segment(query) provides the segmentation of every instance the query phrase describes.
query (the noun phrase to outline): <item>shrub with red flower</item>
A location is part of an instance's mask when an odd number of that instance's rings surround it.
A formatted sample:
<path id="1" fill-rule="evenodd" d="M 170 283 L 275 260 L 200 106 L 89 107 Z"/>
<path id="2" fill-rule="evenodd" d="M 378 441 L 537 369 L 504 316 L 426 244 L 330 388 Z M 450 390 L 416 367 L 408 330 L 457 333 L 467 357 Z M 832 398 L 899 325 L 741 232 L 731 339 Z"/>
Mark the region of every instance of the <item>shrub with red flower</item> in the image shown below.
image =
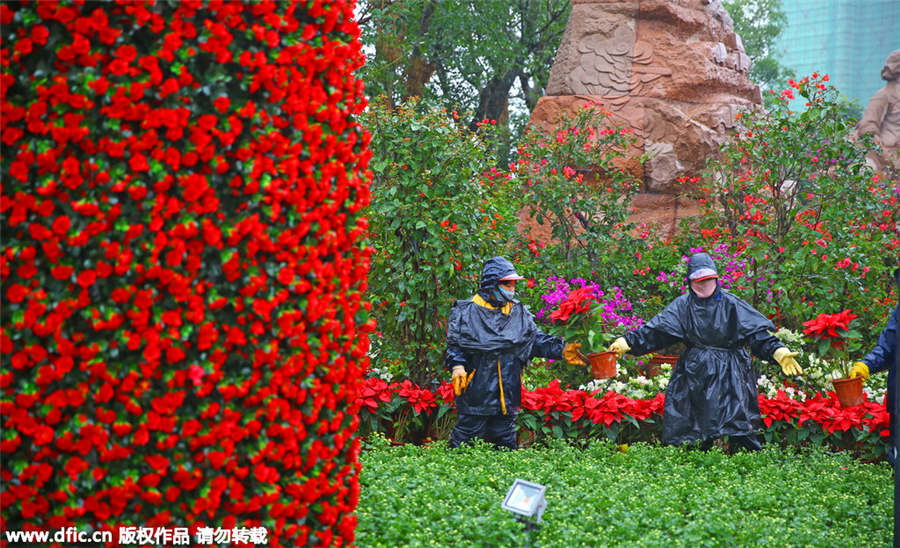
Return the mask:
<path id="1" fill-rule="evenodd" d="M 834 314 L 820 313 L 815 319 L 802 323 L 805 327 L 804 332 L 817 341 L 819 354 L 823 356 L 832 356 L 836 363 L 837 368 L 843 377 L 847 377 L 849 373 L 849 342 L 854 339 L 859 339 L 860 335 L 856 330 L 852 329 L 854 321 L 858 316 L 848 309 Z"/>
<path id="2" fill-rule="evenodd" d="M 840 338 L 844 336 L 850 328 L 850 323 L 859 316 L 854 314 L 848 309 L 834 314 L 820 313 L 815 319 L 802 323 L 806 327 L 803 332 L 816 339 L 828 342 L 829 344 L 840 343 Z"/>
<path id="3" fill-rule="evenodd" d="M 522 392 L 522 408 L 517 420 L 521 436 L 530 443 L 538 439 L 550 437 L 573 440 L 605 438 L 616 442 L 659 441 L 661 420 L 666 396 L 662 391 L 651 398 L 637 399 L 610 391 L 564 390 L 557 379 L 547 386 Z M 758 398 L 767 442 L 787 446 L 822 446 L 849 451 L 858 456 L 871 459 L 883 459 L 889 447 L 889 417 L 883 403 L 866 400 L 860 405 L 847 408 L 842 407 L 833 392 L 824 396 L 818 393 L 804 401 L 792 398 L 780 390 L 773 399 L 760 394 Z M 433 392 L 407 382 L 387 384 L 381 379 L 368 378 L 359 400 L 364 434 L 381 432 L 395 439 L 426 441 L 440 431 L 436 424 L 441 417 L 454 412 L 452 386 L 444 382 Z"/>
<path id="4" fill-rule="evenodd" d="M 0 127 L 3 141 L 0 223 L 4 241 L 0 270 L 5 298 L 0 339 L 3 361 L 0 373 L 1 529 L 115 528 L 119 526 L 265 527 L 272 545 L 352 543 L 358 492 L 357 394 L 373 325 L 364 299 L 370 252 L 360 244 L 367 225 L 358 213 L 369 201 L 367 134 L 354 119 L 365 106 L 361 82 L 352 75 L 363 62 L 352 2 L 45 2 L 0 3 Z"/>
<path id="5" fill-rule="evenodd" d="M 577 342 L 582 344 L 585 351 L 602 351 L 617 336 L 623 334 L 625 330 L 641 324 L 643 319 L 625 314 L 631 310 L 631 304 L 623 295 L 621 289 L 615 287 L 605 292 L 595 283 L 577 279 L 569 281 L 561 278 L 551 277 L 546 280 L 553 290 L 541 298 L 550 305 L 557 305 L 547 316 L 550 322 L 548 332 L 565 338 L 567 342 Z M 546 309 L 541 309 L 537 315 L 538 319 L 545 315 Z M 572 289 L 573 285 L 581 283 L 580 287 Z"/>

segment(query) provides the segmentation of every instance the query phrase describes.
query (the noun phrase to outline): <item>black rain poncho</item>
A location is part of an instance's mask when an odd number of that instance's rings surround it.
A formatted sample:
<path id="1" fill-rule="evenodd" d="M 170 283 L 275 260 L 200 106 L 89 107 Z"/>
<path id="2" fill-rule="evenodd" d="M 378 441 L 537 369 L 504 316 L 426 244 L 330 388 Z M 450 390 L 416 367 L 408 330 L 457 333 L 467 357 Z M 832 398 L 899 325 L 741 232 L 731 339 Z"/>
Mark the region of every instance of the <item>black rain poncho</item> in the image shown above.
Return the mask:
<path id="1" fill-rule="evenodd" d="M 501 277 L 514 272 L 513 264 L 501 257 L 495 257 L 486 261 L 482 271 L 481 285 L 477 294 L 469 299 L 456 301 L 450 312 L 447 337 L 446 364 L 450 370 L 455 365 L 463 365 L 468 373 L 476 371 L 466 391 L 456 398 L 457 411 L 462 414 L 495 415 L 517 413 L 521 401 L 521 380 L 523 367 L 534 357 L 562 358 L 563 339 L 544 334 L 536 325 L 532 315 L 524 305 L 517 300 L 502 302 L 496 299 L 494 292 Z"/>
<path id="2" fill-rule="evenodd" d="M 630 347 L 629 354 L 642 355 L 683 341 L 686 347 L 673 370 L 666 392 L 663 422 L 663 442 L 674 445 L 726 436 L 745 436 L 756 433 L 761 425 L 756 379 L 746 347 L 758 358 L 775 363 L 772 357 L 775 350 L 783 345 L 770 332 L 775 329 L 773 324 L 746 302 L 721 288 L 720 283 L 714 294 L 703 300 L 691 291 L 675 299 L 661 312 L 640 328 L 624 336 Z M 697 253 L 689 259 L 688 274 L 703 268 L 716 269 L 712 260 L 706 253 Z"/>

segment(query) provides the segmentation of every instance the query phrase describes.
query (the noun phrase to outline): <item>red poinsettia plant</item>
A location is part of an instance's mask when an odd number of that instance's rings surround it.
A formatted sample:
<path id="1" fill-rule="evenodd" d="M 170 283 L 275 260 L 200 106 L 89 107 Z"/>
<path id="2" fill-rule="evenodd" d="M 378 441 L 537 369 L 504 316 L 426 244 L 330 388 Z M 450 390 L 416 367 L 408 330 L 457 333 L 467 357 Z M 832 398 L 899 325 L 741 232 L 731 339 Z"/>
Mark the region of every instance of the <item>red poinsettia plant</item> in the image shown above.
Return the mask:
<path id="1" fill-rule="evenodd" d="M 550 331 L 555 334 L 561 336 L 568 342 L 577 342 L 582 344 L 584 353 L 602 351 L 620 334 L 615 321 L 611 323 L 604 313 L 604 303 L 600 300 L 594 287 L 588 286 L 571 291 L 568 295 L 550 315 L 551 326 Z"/>
<path id="2" fill-rule="evenodd" d="M 851 350 L 855 350 L 857 345 L 854 343 L 862 336 L 855 328 L 855 321 L 858 316 L 848 308 L 840 312 L 833 314 L 821 313 L 814 319 L 804 323 L 804 332 L 817 342 L 817 353 L 824 358 L 834 363 L 842 379 L 849 376 L 851 364 L 849 357 Z"/>

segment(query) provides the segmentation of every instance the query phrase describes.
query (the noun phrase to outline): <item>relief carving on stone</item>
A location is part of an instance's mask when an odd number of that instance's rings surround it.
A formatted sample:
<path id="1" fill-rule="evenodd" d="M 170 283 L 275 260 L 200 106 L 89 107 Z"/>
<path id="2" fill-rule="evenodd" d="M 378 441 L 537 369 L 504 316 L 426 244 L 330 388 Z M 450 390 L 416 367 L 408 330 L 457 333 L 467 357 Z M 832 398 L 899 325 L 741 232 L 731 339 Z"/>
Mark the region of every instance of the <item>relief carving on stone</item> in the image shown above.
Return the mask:
<path id="1" fill-rule="evenodd" d="M 584 36 L 578 44 L 579 57 L 577 67 L 565 78 L 569 88 L 576 94 L 582 94 L 608 96 L 621 96 L 629 94 L 632 66 L 631 52 L 635 41 L 635 29 L 624 18 L 607 20 L 597 26 L 597 31 Z"/>
<path id="2" fill-rule="evenodd" d="M 706 158 L 715 153 L 730 131 L 737 110 L 762 104 L 760 90 L 749 79 L 750 60 L 734 30 L 732 20 L 719 0 L 574 0 L 570 18 L 548 80 L 546 93 L 532 113 L 532 123 L 553 126 L 556 113 L 576 109 L 587 99 L 602 103 L 612 115 L 611 123 L 632 129 L 637 140 L 625 161 L 633 174 L 643 180 L 645 192 L 680 192 L 678 179 L 699 173 L 704 167 Z M 641 164 L 641 154 L 648 154 L 651 159 Z"/>
<path id="3" fill-rule="evenodd" d="M 619 97 L 631 94 L 641 94 L 643 86 L 663 76 L 671 76 L 672 72 L 669 68 L 651 66 L 653 55 L 653 47 L 649 42 L 635 40 L 634 20 L 623 17 L 612 18 L 597 25 L 596 31 L 584 36 L 578 44 L 577 50 L 579 57 L 577 65 L 566 77 L 568 88 L 575 94 L 596 95 L 610 97 Z"/>

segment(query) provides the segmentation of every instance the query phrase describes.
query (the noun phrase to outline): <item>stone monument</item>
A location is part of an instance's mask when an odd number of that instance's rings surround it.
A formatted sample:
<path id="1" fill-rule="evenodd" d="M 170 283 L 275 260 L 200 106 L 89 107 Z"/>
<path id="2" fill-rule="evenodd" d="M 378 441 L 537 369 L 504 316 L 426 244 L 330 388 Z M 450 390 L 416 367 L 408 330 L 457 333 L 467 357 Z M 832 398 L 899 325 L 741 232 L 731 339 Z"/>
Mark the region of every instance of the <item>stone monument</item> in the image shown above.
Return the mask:
<path id="1" fill-rule="evenodd" d="M 887 84 L 871 98 L 864 113 L 857 126 L 857 133 L 861 135 L 867 133 L 873 134 L 881 144 L 882 154 L 870 153 L 867 158 L 877 172 L 891 167 L 895 172 L 900 173 L 900 50 L 894 50 L 889 55 L 881 72 L 882 79 L 886 80 Z"/>
<path id="2" fill-rule="evenodd" d="M 531 115 L 531 123 L 551 128 L 563 113 L 571 113 L 589 100 L 600 101 L 612 115 L 616 124 L 632 128 L 639 139 L 626 166 L 643 182 L 642 191 L 634 200 L 638 213 L 632 220 L 674 227 L 678 218 L 699 212 L 697 205 L 678 195 L 682 189 L 676 179 L 698 175 L 705 165 L 706 158 L 717 150 L 735 124 L 735 116 L 740 109 L 762 105 L 760 89 L 748 79 L 750 60 L 733 28 L 733 22 L 719 0 L 572 0 L 572 11 L 550 74 L 545 96 L 540 99 Z M 652 158 L 642 165 L 635 159 L 644 151 Z"/>

